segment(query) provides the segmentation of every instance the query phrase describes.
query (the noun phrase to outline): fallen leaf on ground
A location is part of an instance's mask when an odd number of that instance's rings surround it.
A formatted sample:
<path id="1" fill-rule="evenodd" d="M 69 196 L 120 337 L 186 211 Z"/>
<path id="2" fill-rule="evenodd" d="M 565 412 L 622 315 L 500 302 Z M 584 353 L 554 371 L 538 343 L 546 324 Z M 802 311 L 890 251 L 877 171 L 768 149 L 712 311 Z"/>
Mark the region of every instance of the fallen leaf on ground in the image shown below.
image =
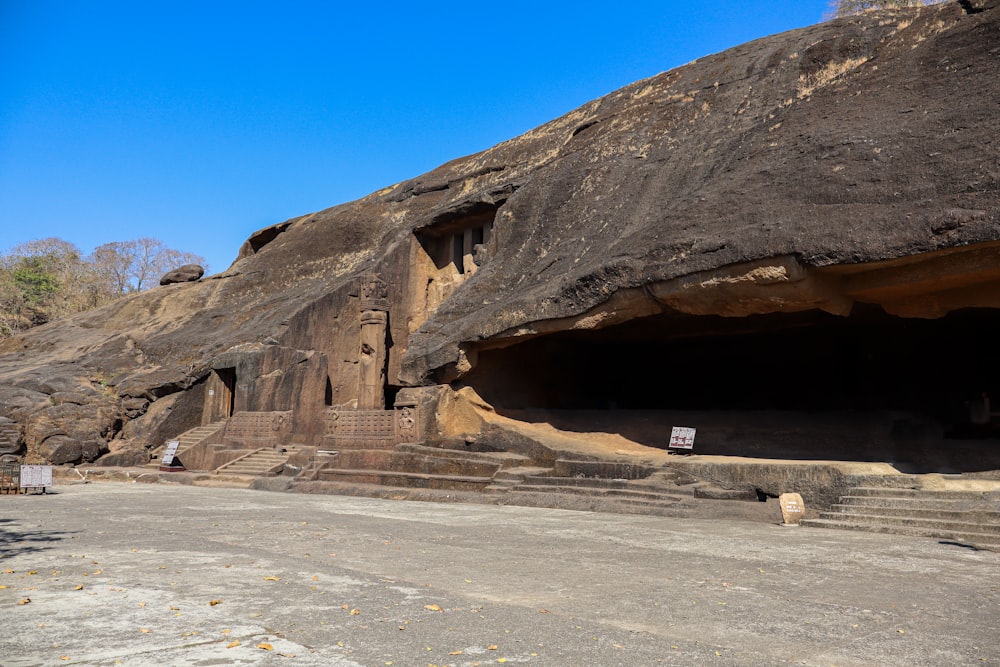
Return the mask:
<path id="1" fill-rule="evenodd" d="M 179 611 L 179 607 L 177 607 L 173 605 L 169 605 L 169 610 L 174 611 Z"/>
<path id="2" fill-rule="evenodd" d="M 142 627 L 140 627 L 139 630 L 142 633 L 147 634 L 151 632 L 150 628 Z"/>
<path id="3" fill-rule="evenodd" d="M 442 612 L 443 612 L 442 608 L 439 605 L 435 604 L 431 604 L 429 605 L 424 605 L 424 608 L 431 611 Z"/>
<path id="4" fill-rule="evenodd" d="M 551 613 L 550 610 L 545 609 L 541 609 L 537 611 L 539 612 L 538 613 L 546 614 Z"/>
<path id="5" fill-rule="evenodd" d="M 227 645 L 226 648 L 233 648 L 239 646 L 240 644 L 239 640 L 234 640 Z"/>
<path id="6" fill-rule="evenodd" d="M 449 651 L 449 655 L 460 655 L 463 653 L 462 650 L 458 650 L 450 652 Z"/>
<path id="7" fill-rule="evenodd" d="M 220 599 L 214 599 L 216 600 L 212 600 L 209 602 L 209 606 L 216 606 L 224 602 Z"/>
<path id="8" fill-rule="evenodd" d="M 19 606 L 20 605 L 25 605 L 31 602 L 30 598 L 24 598 L 18 601 Z"/>
<path id="9" fill-rule="evenodd" d="M 82 584 L 80 585 L 76 585 L 78 586 L 74 587 L 74 590 L 83 590 L 84 586 Z"/>
<path id="10" fill-rule="evenodd" d="M 498 646 L 494 644 L 495 645 L 489 645 L 487 648 L 487 650 L 498 650 Z"/>
<path id="11" fill-rule="evenodd" d="M 361 611 L 360 610 L 355 608 L 350 611 L 350 615 L 354 616 L 359 615 L 360 615 Z"/>
<path id="12" fill-rule="evenodd" d="M 272 576 L 268 576 L 264 577 L 265 582 L 266 581 L 278 581 L 282 580 L 278 577 Z"/>
<path id="13" fill-rule="evenodd" d="M 262 642 L 262 643 L 257 644 L 256 647 L 257 648 L 264 650 L 270 651 L 274 650 L 274 648 L 271 644 Z"/>

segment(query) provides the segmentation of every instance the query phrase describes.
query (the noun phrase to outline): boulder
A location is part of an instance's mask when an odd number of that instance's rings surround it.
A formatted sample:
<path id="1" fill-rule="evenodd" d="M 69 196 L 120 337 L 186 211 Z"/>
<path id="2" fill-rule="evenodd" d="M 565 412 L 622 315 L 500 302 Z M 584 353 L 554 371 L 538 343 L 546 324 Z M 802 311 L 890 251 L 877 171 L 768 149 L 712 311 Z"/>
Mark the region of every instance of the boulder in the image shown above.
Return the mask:
<path id="1" fill-rule="evenodd" d="M 199 265 L 193 264 L 187 264 L 167 273 L 160 279 L 160 286 L 178 283 L 193 282 L 198 281 L 204 274 L 204 268 Z"/>
<path id="2" fill-rule="evenodd" d="M 138 444 L 125 441 L 115 441 L 111 447 L 111 451 L 99 459 L 98 464 L 102 466 L 115 467 L 135 467 L 144 465 L 150 461 L 150 455 L 149 450 Z"/>
<path id="3" fill-rule="evenodd" d="M 79 463 L 83 456 L 83 447 L 79 441 L 66 435 L 52 435 L 35 448 L 36 453 L 42 460 L 55 465 L 72 464 Z"/>

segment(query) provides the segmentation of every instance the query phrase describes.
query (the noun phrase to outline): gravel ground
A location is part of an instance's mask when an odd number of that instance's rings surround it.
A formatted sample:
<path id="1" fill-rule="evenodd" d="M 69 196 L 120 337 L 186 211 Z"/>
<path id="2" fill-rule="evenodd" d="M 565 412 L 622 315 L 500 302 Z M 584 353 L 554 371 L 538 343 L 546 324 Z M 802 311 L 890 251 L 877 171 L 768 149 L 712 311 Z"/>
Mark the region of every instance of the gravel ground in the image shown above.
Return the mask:
<path id="1" fill-rule="evenodd" d="M 521 507 L 399 501 L 164 484 L 59 484 L 46 495 L 0 496 L 0 619 L 0 663 L 5 667 L 44 665 L 199 665 L 468 666 L 501 664 L 556 665 L 1000 665 L 1000 555 L 929 539 L 778 526 L 758 521 L 651 517 Z"/>

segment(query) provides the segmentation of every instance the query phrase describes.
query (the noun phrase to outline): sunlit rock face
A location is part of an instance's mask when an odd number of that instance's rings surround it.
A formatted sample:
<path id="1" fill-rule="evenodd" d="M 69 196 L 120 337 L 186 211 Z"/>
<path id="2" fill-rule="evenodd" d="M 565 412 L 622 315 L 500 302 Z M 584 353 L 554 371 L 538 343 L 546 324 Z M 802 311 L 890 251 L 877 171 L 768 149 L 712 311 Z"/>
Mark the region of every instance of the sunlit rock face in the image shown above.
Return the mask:
<path id="1" fill-rule="evenodd" d="M 228 271 L 193 282 L 172 283 L 7 340 L 0 345 L 0 411 L 29 461 L 75 463 L 104 458 L 133 462 L 169 437 L 238 413 L 288 413 L 280 431 L 295 442 L 317 448 L 332 427 L 330 415 L 378 405 L 390 410 L 419 386 L 467 387 L 500 413 L 527 420 L 557 412 L 568 431 L 594 426 L 660 448 L 667 411 L 712 412 L 725 427 L 699 441 L 707 452 L 823 458 L 931 457 L 943 437 L 996 438 L 988 397 L 1000 404 L 1000 358 L 992 338 L 1000 322 L 1000 45 L 1000 6 L 981 0 L 861 15 L 757 40 L 625 87 L 512 140 L 351 202 L 253 233 Z M 476 431 L 478 421 L 428 409 L 411 426 L 426 440 Z M 779 434 L 760 413 L 795 413 L 795 428 Z M 619 419 L 628 410 L 649 412 L 647 421 Z M 379 280 L 379 294 L 366 294 L 366 274 Z M 864 446 L 851 446 L 851 429 L 867 434 Z"/>

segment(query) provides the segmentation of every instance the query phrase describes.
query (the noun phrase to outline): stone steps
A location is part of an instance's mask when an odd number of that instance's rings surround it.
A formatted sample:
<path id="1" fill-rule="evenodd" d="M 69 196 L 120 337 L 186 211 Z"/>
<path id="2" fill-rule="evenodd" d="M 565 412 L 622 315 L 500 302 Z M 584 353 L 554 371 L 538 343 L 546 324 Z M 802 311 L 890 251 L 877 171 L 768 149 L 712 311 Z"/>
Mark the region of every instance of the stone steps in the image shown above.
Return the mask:
<path id="1" fill-rule="evenodd" d="M 892 497 L 858 496 L 849 495 L 841 497 L 839 505 L 862 508 L 867 507 L 876 507 L 885 509 L 958 511 L 981 508 L 984 501 L 980 498 L 963 498 L 959 499 L 937 498 L 922 498 L 918 496 L 904 497 Z"/>
<path id="2" fill-rule="evenodd" d="M 505 483 L 501 480 L 485 490 L 489 493 L 507 494 L 513 503 L 549 506 L 578 505 L 583 498 L 592 503 L 595 508 L 601 507 L 609 511 L 626 511 L 653 510 L 676 506 L 683 501 L 690 500 L 690 493 L 672 493 L 662 488 L 627 479 L 597 477 L 559 476 L 547 471 L 543 474 L 527 475 L 521 480 L 512 479 Z"/>
<path id="3" fill-rule="evenodd" d="M 381 470 L 387 472 L 414 472 L 435 475 L 460 475 L 478 477 L 492 477 L 500 468 L 503 462 L 485 457 L 472 457 L 462 456 L 463 452 L 456 452 L 451 456 L 438 456 L 434 448 L 424 448 L 432 453 L 426 453 L 409 450 L 350 450 L 338 452 L 332 467 L 356 470 Z"/>
<path id="4" fill-rule="evenodd" d="M 249 453 L 216 469 L 215 473 L 221 475 L 268 476 L 280 473 L 281 469 L 291 454 L 298 450 L 294 447 L 286 447 L 284 451 L 271 448 L 262 448 Z"/>
<path id="5" fill-rule="evenodd" d="M 379 448 L 341 450 L 314 460 L 302 477 L 321 482 L 374 485 L 413 489 L 480 491 L 492 484 L 496 476 L 505 476 L 517 481 L 523 479 L 525 469 L 540 474 L 552 469 L 524 468 L 524 464 L 531 462 L 530 458 L 520 454 L 505 452 L 482 452 L 430 447 L 418 444 L 403 443 L 390 450 Z"/>
<path id="6" fill-rule="evenodd" d="M 812 527 L 837 529 L 943 539 L 969 545 L 979 549 L 994 550 L 1000 550 L 1000 536 L 976 531 L 968 532 L 957 530 L 940 530 L 911 526 L 882 523 L 858 522 L 846 520 L 820 518 L 818 519 L 803 519 L 800 525 Z"/>
<path id="7" fill-rule="evenodd" d="M 493 481 L 492 477 L 486 476 L 429 473 L 372 469 L 323 468 L 317 471 L 314 478 L 316 481 L 364 484 L 414 488 L 468 490 L 482 490 Z"/>
<path id="8" fill-rule="evenodd" d="M 848 497 L 889 498 L 895 499 L 906 498 L 929 499 L 950 501 L 967 500 L 979 501 L 986 498 L 988 494 L 981 491 L 961 490 L 946 490 L 911 488 L 854 487 L 849 490 Z"/>
<path id="9" fill-rule="evenodd" d="M 1000 511 L 978 508 L 963 509 L 954 507 L 942 507 L 936 503 L 931 506 L 919 506 L 913 502 L 907 506 L 863 505 L 844 503 L 833 505 L 827 514 L 849 515 L 856 515 L 860 516 L 873 515 L 885 517 L 908 517 L 918 519 L 980 523 L 987 526 L 995 524 L 1000 528 Z"/>
<path id="10" fill-rule="evenodd" d="M 20 435 L 16 424 L 9 421 L 0 421 L 0 454 L 13 454 L 20 451 Z"/>
<path id="11" fill-rule="evenodd" d="M 818 518 L 803 519 L 802 525 L 806 526 L 854 530 L 946 539 L 969 544 L 978 548 L 1000 549 L 1000 494 L 973 490 L 908 488 L 899 486 L 892 488 L 867 486 L 853 488 L 829 511 L 820 513 Z"/>
<path id="12" fill-rule="evenodd" d="M 648 491 L 610 486 L 548 483 L 543 484 L 527 483 L 522 483 L 515 486 L 511 490 L 518 493 L 550 493 L 582 495 L 604 498 L 626 499 L 635 501 L 668 502 L 672 503 L 687 499 L 685 496 L 660 492 Z"/>
<path id="13" fill-rule="evenodd" d="M 859 523 L 863 522 L 876 523 L 881 525 L 920 528 L 930 531 L 955 531 L 967 533 L 981 533 L 1000 537 L 1000 523 L 996 519 L 996 513 L 984 513 L 994 515 L 988 519 L 980 520 L 980 513 L 965 512 L 953 513 L 960 515 L 956 518 L 948 518 L 941 511 L 922 516 L 910 514 L 890 514 L 877 510 L 878 513 L 868 512 L 864 513 L 835 511 L 821 513 L 820 518 L 838 521 Z"/>
<path id="14" fill-rule="evenodd" d="M 463 461 L 489 462 L 499 464 L 501 469 L 522 465 L 532 460 L 527 456 L 511 452 L 486 452 L 466 451 L 426 446 L 417 444 L 405 443 L 397 446 L 397 451 L 418 454 L 435 457 Z"/>
<path id="15" fill-rule="evenodd" d="M 494 475 L 494 480 L 500 482 L 519 483 L 530 477 L 544 477 L 552 474 L 554 468 L 532 465 L 520 465 L 502 469 Z"/>
<path id="16" fill-rule="evenodd" d="M 210 436 L 216 433 L 225 426 L 226 420 L 221 420 L 208 425 L 196 427 L 185 432 L 173 439 L 180 441 L 174 457 L 178 459 L 183 463 L 183 454 L 206 439 Z M 158 468 L 160 464 L 161 458 L 166 449 L 166 443 L 165 443 L 151 451 L 151 461 L 144 467 L 149 468 Z"/>

